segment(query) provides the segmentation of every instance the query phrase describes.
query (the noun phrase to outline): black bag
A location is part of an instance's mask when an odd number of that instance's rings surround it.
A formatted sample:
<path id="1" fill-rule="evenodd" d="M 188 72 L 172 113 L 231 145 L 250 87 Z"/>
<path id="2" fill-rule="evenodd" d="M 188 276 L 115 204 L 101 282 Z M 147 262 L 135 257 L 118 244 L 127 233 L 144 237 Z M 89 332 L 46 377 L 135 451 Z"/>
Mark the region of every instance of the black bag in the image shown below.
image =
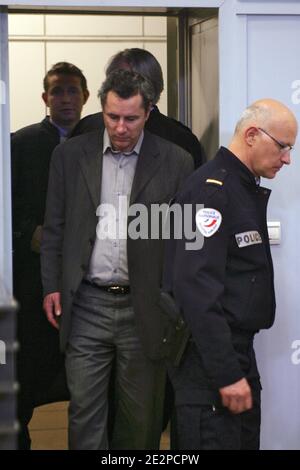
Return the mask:
<path id="1" fill-rule="evenodd" d="M 175 366 L 179 366 L 188 342 L 191 335 L 189 330 L 179 310 L 173 297 L 167 292 L 162 291 L 160 293 L 159 305 L 162 310 L 166 315 L 168 319 L 167 333 L 165 339 L 168 346 L 167 359 Z"/>

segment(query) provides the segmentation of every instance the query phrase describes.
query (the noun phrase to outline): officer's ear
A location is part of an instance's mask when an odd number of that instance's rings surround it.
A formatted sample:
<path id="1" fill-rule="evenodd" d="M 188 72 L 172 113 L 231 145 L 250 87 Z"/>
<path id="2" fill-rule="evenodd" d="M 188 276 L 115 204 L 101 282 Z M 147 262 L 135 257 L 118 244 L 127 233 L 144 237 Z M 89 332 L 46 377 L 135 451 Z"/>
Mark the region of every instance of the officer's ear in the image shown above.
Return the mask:
<path id="1" fill-rule="evenodd" d="M 259 133 L 259 129 L 257 127 L 253 126 L 247 128 L 244 133 L 244 137 L 246 142 L 249 146 L 253 146 L 257 138 Z"/>

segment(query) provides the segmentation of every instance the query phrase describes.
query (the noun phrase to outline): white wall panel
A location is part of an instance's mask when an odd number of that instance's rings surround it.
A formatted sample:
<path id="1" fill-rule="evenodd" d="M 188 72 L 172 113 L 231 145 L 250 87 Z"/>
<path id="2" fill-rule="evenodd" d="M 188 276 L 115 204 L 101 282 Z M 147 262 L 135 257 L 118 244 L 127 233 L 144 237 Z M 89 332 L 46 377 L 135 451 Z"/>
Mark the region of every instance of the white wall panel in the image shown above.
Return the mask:
<path id="1" fill-rule="evenodd" d="M 150 51 L 156 58 L 160 64 L 162 68 L 164 80 L 165 91 L 162 92 L 161 98 L 158 104 L 160 111 L 167 115 L 167 49 L 166 40 L 161 42 L 150 42 L 144 43 L 144 48 Z"/>
<path id="2" fill-rule="evenodd" d="M 122 16 L 54 15 L 30 15 L 16 14 L 9 15 L 10 27 L 10 35 L 13 39 L 10 43 L 11 120 L 11 126 L 13 130 L 42 119 L 45 114 L 45 108 L 40 97 L 42 92 L 42 81 L 46 71 L 55 63 L 61 61 L 72 62 L 80 68 L 86 76 L 90 93 L 90 97 L 83 110 L 82 116 L 98 111 L 100 106 L 97 94 L 100 86 L 105 77 L 105 68 L 112 55 L 125 48 L 138 47 L 149 49 L 161 63 L 166 85 L 167 79 L 166 22 L 166 18 L 154 17 L 145 18 L 141 16 Z M 167 112 L 167 95 L 164 91 L 159 105 L 162 112 Z M 20 83 L 20 70 L 27 70 Z M 39 36 L 39 42 L 29 41 L 37 35 Z M 162 41 L 157 42 L 160 36 Z"/>
<path id="3" fill-rule="evenodd" d="M 57 36 L 66 35 L 75 36 L 90 35 L 99 36 L 123 36 L 142 35 L 142 17 L 136 16 L 92 16 L 70 15 L 46 15 L 46 35 Z"/>
<path id="4" fill-rule="evenodd" d="M 281 222 L 282 232 L 281 244 L 272 248 L 275 276 L 275 286 L 277 301 L 276 322 L 269 332 L 261 332 L 257 339 L 257 349 L 263 384 L 263 398 L 262 445 L 264 449 L 300 449 L 300 407 L 299 394 L 300 390 L 299 369 L 299 345 L 297 346 L 298 352 L 295 356 L 297 360 L 293 360 L 293 346 L 300 338 L 300 310 L 299 299 L 300 253 L 299 247 L 300 231 L 299 217 L 300 205 L 299 176 L 300 172 L 299 142 L 291 155 L 291 166 L 283 168 L 273 181 L 266 180 L 262 183 L 272 189 L 267 219 Z M 247 28 L 248 88 L 249 103 L 261 97 L 271 97 L 280 100 L 292 109 L 300 122 L 300 108 L 299 101 L 294 99 L 293 83 L 300 78 L 298 59 L 299 46 L 300 16 L 249 15 Z"/>
<path id="5" fill-rule="evenodd" d="M 166 36 L 167 34 L 167 25 L 166 18 L 164 17 L 144 17 L 144 35 L 149 36 Z"/>
<path id="6" fill-rule="evenodd" d="M 8 15 L 8 25 L 9 35 L 15 35 L 13 36 L 24 35 L 44 35 L 44 15 L 40 15 L 38 14 L 34 15 L 26 14 L 16 14 L 14 15 Z"/>
<path id="7" fill-rule="evenodd" d="M 89 99 L 83 109 L 82 116 L 99 111 L 100 105 L 97 95 L 99 88 L 105 77 L 105 71 L 107 63 L 112 55 L 125 48 L 138 47 L 142 47 L 141 44 L 125 42 L 107 42 L 103 43 L 99 42 L 69 42 L 65 43 L 57 42 L 49 42 L 46 47 L 46 65 L 48 69 L 55 63 L 59 61 L 69 61 L 79 67 L 87 78 L 90 95 Z"/>
<path id="8" fill-rule="evenodd" d="M 11 130 L 14 131 L 21 127 L 41 120 L 45 115 L 45 108 L 41 96 L 43 90 L 44 66 L 44 42 L 11 42 L 9 45 L 9 67 L 10 89 L 11 125 Z"/>

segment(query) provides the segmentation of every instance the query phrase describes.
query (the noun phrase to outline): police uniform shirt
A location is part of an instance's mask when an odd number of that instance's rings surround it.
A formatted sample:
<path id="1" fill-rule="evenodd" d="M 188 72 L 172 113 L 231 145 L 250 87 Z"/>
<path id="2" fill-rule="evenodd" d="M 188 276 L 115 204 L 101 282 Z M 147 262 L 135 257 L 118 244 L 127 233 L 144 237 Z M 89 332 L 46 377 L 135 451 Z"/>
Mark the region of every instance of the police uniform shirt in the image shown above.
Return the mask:
<path id="1" fill-rule="evenodd" d="M 269 328 L 274 321 L 275 303 L 273 280 L 273 270 L 266 223 L 266 211 L 270 190 L 258 186 L 254 176 L 244 164 L 226 148 L 221 147 L 215 158 L 194 172 L 186 182 L 183 190 L 175 200 L 181 204 L 192 204 L 194 209 L 193 222 L 193 229 L 204 233 L 204 243 L 202 249 L 194 250 L 186 250 L 186 239 L 176 241 L 176 250 L 173 262 L 173 268 L 166 271 L 173 273 L 172 283 L 174 296 L 188 324 L 200 355 L 203 368 L 213 387 L 219 388 L 236 382 L 246 375 L 235 350 L 232 338 L 233 332 L 238 331 L 250 336 L 262 328 Z M 196 204 L 204 204 L 204 208 L 195 213 Z"/>

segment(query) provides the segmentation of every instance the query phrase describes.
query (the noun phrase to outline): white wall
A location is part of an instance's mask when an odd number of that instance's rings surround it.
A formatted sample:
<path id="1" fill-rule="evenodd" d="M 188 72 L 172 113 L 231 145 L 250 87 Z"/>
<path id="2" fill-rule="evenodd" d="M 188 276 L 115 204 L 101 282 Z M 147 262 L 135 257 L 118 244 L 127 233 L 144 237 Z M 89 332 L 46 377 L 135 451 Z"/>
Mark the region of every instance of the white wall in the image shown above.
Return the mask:
<path id="1" fill-rule="evenodd" d="M 300 172 L 299 142 L 291 155 L 292 165 L 283 169 L 274 181 L 264 181 L 264 185 L 272 189 L 268 213 L 268 219 L 281 221 L 282 233 L 281 245 L 273 247 L 272 253 L 275 272 L 275 286 L 277 297 L 277 312 L 275 325 L 270 331 L 261 333 L 257 339 L 257 348 L 263 380 L 263 406 L 262 443 L 266 449 L 300 449 L 300 414 L 299 345 L 297 354 L 294 359 L 292 344 L 300 339 L 300 308 L 299 303 L 300 253 L 299 247 L 300 231 L 299 217 L 300 207 L 299 176 Z M 293 85 L 300 78 L 299 63 L 294 59 L 298 56 L 300 16 L 287 15 L 283 16 L 251 15 L 248 19 L 248 87 L 249 101 L 253 101 L 260 96 L 271 96 L 284 102 L 292 109 L 300 123 L 300 111 L 299 100 L 296 96 L 299 92 L 299 81 L 296 87 L 296 95 Z M 257 52 L 263 41 L 263 51 Z M 274 74 L 274 66 L 278 70 Z M 285 429 L 284 436 L 281 429 Z M 280 64 L 289 64 L 287 67 Z M 287 413 L 288 408 L 292 413 Z"/>
<path id="2" fill-rule="evenodd" d="M 84 115 L 99 111 L 100 105 L 96 95 L 105 76 L 105 68 L 111 56 L 124 48 L 137 47 L 145 48 L 154 54 L 162 66 L 165 83 L 167 82 L 166 17 L 82 15 L 9 14 L 9 63 L 11 118 L 11 130 L 14 131 L 26 125 L 39 121 L 45 116 L 46 110 L 41 98 L 43 77 L 48 69 L 55 63 L 61 61 L 67 61 L 73 63 L 81 69 L 86 76 L 91 95 L 83 110 Z M 167 114 L 167 92 L 164 90 L 159 104 L 161 111 Z"/>
<path id="3" fill-rule="evenodd" d="M 262 180 L 263 185 L 273 188 L 268 207 L 268 220 L 281 221 L 282 237 L 281 244 L 272 247 L 277 305 L 275 324 L 270 330 L 260 332 L 257 336 L 255 345 L 262 382 L 262 419 L 261 448 L 267 450 L 300 450 L 300 319 L 299 294 L 300 260 L 299 240 L 300 232 L 299 214 L 300 210 L 300 193 L 299 182 L 300 166 L 299 151 L 299 135 L 292 156 L 292 165 L 281 170 L 274 180 Z M 222 145 L 227 145 L 241 111 L 249 104 L 258 98 L 269 97 L 282 101 L 293 110 L 300 124 L 300 72 L 298 56 L 300 33 L 300 1 L 227 0 L 220 10 L 219 22 L 220 54 L 220 141 Z"/>

